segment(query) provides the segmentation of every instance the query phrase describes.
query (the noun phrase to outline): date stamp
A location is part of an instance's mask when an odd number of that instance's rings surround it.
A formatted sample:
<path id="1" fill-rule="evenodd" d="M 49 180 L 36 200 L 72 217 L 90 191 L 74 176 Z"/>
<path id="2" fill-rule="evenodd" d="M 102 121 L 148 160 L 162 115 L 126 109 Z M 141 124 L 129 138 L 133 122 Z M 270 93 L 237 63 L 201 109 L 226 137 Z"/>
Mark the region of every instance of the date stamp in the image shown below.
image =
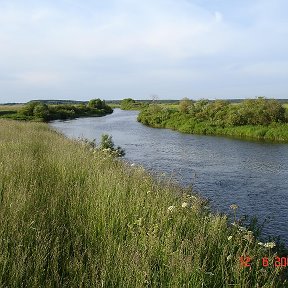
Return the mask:
<path id="1" fill-rule="evenodd" d="M 288 265 L 288 256 L 286 257 L 279 257 L 277 256 L 272 259 L 267 257 L 262 257 L 260 260 L 262 267 L 287 267 Z M 251 270 L 252 265 L 251 265 L 253 261 L 252 261 L 251 257 L 247 256 L 242 256 L 239 258 L 240 264 L 240 266 L 245 267 L 250 267 Z"/>

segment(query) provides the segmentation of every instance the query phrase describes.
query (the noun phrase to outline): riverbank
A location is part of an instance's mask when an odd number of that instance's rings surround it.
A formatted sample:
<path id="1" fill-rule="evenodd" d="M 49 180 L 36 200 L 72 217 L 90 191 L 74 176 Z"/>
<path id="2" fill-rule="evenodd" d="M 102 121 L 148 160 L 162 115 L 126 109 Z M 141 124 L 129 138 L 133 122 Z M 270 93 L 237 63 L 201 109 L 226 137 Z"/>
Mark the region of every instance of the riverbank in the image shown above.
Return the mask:
<path id="1" fill-rule="evenodd" d="M 190 195 L 183 189 L 153 178 L 140 167 L 128 165 L 77 141 L 68 140 L 42 123 L 29 123 L 0 120 L 0 160 L 1 222 L 0 229 L 1 269 L 0 282 L 2 286 L 15 287 L 107 287 L 141 287 L 145 286 L 186 287 L 227 287 L 232 284 L 241 287 L 282 287 L 280 280 L 280 268 L 275 268 L 272 264 L 264 268 L 260 259 L 270 256 L 269 261 L 273 263 L 272 257 L 277 250 L 272 243 L 266 246 L 260 245 L 252 233 L 238 226 L 229 226 L 225 216 L 211 214 L 201 199 Z M 252 268 L 240 266 L 240 256 L 251 256 Z"/>
<path id="2" fill-rule="evenodd" d="M 261 99 L 253 99 L 245 100 L 239 104 L 235 105 L 222 100 L 211 102 L 203 100 L 193 102 L 189 100 L 185 100 L 179 104 L 179 109 L 173 109 L 158 105 L 151 105 L 147 108 L 140 111 L 137 120 L 145 125 L 156 128 L 167 128 L 190 134 L 227 136 L 246 139 L 265 140 L 283 143 L 288 143 L 288 132 L 287 113 L 282 105 L 274 100 Z"/>
<path id="3" fill-rule="evenodd" d="M 113 113 L 113 109 L 102 100 L 98 99 L 94 99 L 85 104 L 51 104 L 47 105 L 45 102 L 37 101 L 31 101 L 25 104 L 21 105 L 0 106 L 0 118 L 10 119 L 14 120 L 18 120 L 42 122 L 48 122 L 54 120 L 60 120 L 73 119 L 81 117 L 100 117 L 109 114 Z"/>

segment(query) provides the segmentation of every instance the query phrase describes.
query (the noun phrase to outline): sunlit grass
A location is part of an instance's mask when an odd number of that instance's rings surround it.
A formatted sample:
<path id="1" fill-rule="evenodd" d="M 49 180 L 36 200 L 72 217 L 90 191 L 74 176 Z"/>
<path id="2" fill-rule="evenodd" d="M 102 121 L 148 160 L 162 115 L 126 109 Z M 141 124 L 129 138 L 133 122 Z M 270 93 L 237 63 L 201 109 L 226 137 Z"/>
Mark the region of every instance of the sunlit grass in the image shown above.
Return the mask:
<path id="1" fill-rule="evenodd" d="M 42 123 L 22 123 L 5 120 L 0 120 L 0 271 L 0 287 L 280 287 L 279 269 L 272 266 L 263 269 L 260 259 L 265 256 L 272 257 L 275 251 L 260 245 L 250 232 L 241 231 L 237 225 L 229 227 L 225 216 L 211 214 L 204 201 L 197 197 L 187 194 L 185 190 L 159 179 L 152 178 L 143 168 L 110 158 L 101 152 L 93 150 L 89 145 L 66 139 Z M 239 257 L 249 255 L 252 259 L 253 269 L 240 267 Z"/>
<path id="2" fill-rule="evenodd" d="M 0 105 L 0 111 L 17 111 L 23 107 L 23 105 L 22 104 L 18 104 L 16 105 Z"/>

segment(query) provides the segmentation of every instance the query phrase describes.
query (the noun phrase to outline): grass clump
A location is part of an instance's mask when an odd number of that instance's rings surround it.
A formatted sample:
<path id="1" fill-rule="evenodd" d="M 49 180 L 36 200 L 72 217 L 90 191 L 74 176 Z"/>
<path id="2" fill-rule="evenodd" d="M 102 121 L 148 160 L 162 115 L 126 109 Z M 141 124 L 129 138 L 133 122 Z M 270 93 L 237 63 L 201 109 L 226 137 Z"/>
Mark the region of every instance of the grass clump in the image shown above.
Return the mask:
<path id="1" fill-rule="evenodd" d="M 261 258 L 268 256 L 271 261 L 277 247 L 272 249 L 259 245 L 252 235 L 243 231 L 236 226 L 229 226 L 225 216 L 211 214 L 205 207 L 206 203 L 199 198 L 186 193 L 183 189 L 153 178 L 141 167 L 128 165 L 98 150 L 92 149 L 87 143 L 68 140 L 42 123 L 31 123 L 0 120 L 0 287 L 232 287 L 282 287 L 281 277 L 282 269 L 271 266 L 263 268 L 260 262 Z M 252 269 L 241 267 L 239 258 L 244 255 L 249 255 L 252 260 Z"/>

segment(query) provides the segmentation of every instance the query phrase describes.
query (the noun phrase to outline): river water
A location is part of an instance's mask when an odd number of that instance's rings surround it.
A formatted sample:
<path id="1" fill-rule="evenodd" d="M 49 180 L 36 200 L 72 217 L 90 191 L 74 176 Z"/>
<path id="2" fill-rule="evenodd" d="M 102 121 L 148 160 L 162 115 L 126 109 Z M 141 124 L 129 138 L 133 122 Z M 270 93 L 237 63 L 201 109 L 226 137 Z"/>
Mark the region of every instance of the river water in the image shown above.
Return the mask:
<path id="1" fill-rule="evenodd" d="M 73 138 L 84 137 L 84 138 L 100 140 L 103 133 L 112 134 L 113 142 L 126 150 L 125 158 L 130 161 L 141 165 L 148 169 L 171 175 L 183 185 L 193 185 L 193 189 L 201 195 L 211 200 L 212 210 L 231 214 L 230 205 L 236 203 L 239 207 L 237 213 L 238 218 L 242 215 L 256 216 L 261 222 L 268 218 L 262 233 L 267 240 L 269 236 L 280 236 L 288 245 L 288 144 L 277 144 L 247 141 L 215 136 L 203 136 L 184 134 L 166 129 L 158 129 L 146 127 L 136 121 L 138 111 L 123 111 L 116 108 L 112 114 L 104 117 L 94 118 L 82 118 L 66 121 L 55 121 L 50 125 L 67 136 Z"/>

